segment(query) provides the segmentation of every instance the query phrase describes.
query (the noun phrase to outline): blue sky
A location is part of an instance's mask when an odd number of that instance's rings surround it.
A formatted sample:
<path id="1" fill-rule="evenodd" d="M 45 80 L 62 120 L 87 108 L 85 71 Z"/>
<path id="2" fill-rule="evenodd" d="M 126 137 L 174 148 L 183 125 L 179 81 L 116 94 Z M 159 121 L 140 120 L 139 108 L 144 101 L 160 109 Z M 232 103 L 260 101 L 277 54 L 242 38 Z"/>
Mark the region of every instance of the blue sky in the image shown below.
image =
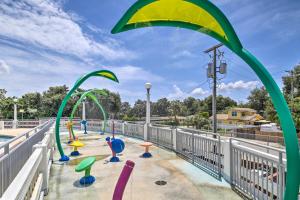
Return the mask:
<path id="1" fill-rule="evenodd" d="M 0 5 L 0 88 L 8 89 L 8 95 L 20 96 L 26 92 L 39 91 L 44 91 L 50 86 L 65 84 L 70 87 L 80 75 L 98 69 L 109 69 L 116 73 L 120 80 L 120 84 L 116 84 L 107 80 L 93 79 L 84 84 L 82 88 L 107 88 L 120 93 L 123 100 L 132 103 L 139 98 L 144 99 L 145 94 L 144 83 L 149 82 L 153 83 L 152 96 L 153 101 L 163 97 L 171 99 L 182 99 L 188 96 L 193 96 L 201 99 L 210 94 L 210 88 L 206 76 L 206 67 L 211 58 L 202 51 L 219 42 L 203 34 L 183 29 L 160 27 L 140 29 L 115 35 L 109 34 L 112 28 L 124 13 L 135 1 L 131 0 L 122 1 L 118 0 L 91 0 L 87 1 L 79 0 L 1 0 Z M 231 22 L 244 46 L 261 60 L 274 77 L 278 84 L 282 86 L 281 79 L 285 72 L 300 62 L 300 0 L 264 0 L 260 1 L 240 0 L 230 0 L 218 1 L 214 0 Z M 237 101 L 245 101 L 251 89 L 262 86 L 257 77 L 248 66 L 224 46 L 225 55 L 224 59 L 228 64 L 228 74 L 219 83 L 219 94 L 229 96 Z"/>

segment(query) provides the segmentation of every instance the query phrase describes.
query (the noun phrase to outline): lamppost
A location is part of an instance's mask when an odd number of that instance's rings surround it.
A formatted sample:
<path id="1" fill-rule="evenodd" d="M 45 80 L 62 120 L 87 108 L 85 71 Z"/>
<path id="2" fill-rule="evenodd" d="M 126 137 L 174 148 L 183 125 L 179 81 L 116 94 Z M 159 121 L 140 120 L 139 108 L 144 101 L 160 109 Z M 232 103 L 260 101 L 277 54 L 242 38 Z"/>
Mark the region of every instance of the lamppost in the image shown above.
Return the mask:
<path id="1" fill-rule="evenodd" d="M 144 140 L 147 141 L 148 139 L 148 128 L 150 124 L 151 120 L 150 122 L 150 90 L 152 86 L 151 83 L 147 83 L 146 82 L 145 87 L 147 91 L 147 95 L 146 108 L 146 121 L 144 135 Z"/>
<path id="2" fill-rule="evenodd" d="M 13 100 L 14 104 L 14 113 L 13 128 L 16 129 L 17 127 L 17 105 L 18 99 L 16 98 Z"/>

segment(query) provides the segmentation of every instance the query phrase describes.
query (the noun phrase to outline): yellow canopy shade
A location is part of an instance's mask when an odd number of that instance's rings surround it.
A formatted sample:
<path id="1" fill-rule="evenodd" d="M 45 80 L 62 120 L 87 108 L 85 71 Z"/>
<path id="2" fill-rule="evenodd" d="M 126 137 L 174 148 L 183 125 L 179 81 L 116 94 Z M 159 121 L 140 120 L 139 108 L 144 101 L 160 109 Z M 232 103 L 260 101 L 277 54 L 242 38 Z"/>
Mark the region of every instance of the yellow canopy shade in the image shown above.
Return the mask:
<path id="1" fill-rule="evenodd" d="M 227 40 L 227 38 L 223 30 L 220 25 L 211 14 L 210 14 L 202 8 L 192 3 L 186 1 L 180 0 L 158 0 L 142 8 L 135 13 L 127 24 L 144 23 L 150 23 L 156 21 L 178 21 L 185 22 L 191 24 L 198 25 L 200 29 L 206 29 L 214 32 Z"/>
<path id="2" fill-rule="evenodd" d="M 85 145 L 83 143 L 77 140 L 75 141 L 74 141 L 69 145 L 71 146 L 78 147 L 82 147 Z"/>

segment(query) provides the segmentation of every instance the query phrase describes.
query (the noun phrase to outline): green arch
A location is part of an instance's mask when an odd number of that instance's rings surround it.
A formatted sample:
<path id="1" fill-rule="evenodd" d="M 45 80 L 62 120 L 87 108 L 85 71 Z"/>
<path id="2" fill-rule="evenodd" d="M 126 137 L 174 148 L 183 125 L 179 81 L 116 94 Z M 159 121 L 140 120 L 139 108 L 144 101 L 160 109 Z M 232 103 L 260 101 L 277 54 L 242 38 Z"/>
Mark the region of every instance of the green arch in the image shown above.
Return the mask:
<path id="1" fill-rule="evenodd" d="M 105 96 L 109 95 L 103 90 L 95 89 L 91 89 L 93 90 L 89 90 L 83 93 L 75 93 L 71 96 L 73 96 L 81 94 L 80 98 L 78 100 L 74 106 L 73 108 L 70 116 L 69 119 L 72 123 L 74 116 L 74 115 L 79 105 L 81 104 L 85 97 L 87 97 L 93 100 L 99 108 L 102 113 L 104 121 L 104 123 L 102 129 L 104 132 L 105 130 L 105 126 L 107 119 L 106 113 L 103 108 L 101 104 L 99 102 L 97 98 L 93 93 L 98 94 Z M 71 127 L 71 131 L 73 138 L 74 139 L 75 139 L 75 135 L 74 133 L 73 126 Z"/>
<path id="2" fill-rule="evenodd" d="M 61 157 L 60 160 L 61 161 L 68 161 L 69 159 L 69 157 L 65 155 L 61 144 L 60 137 L 60 120 L 62 116 L 63 112 L 64 109 L 67 104 L 68 100 L 70 99 L 72 95 L 80 86 L 83 83 L 88 79 L 91 77 L 102 77 L 106 78 L 115 82 L 119 82 L 118 79 L 114 73 L 108 70 L 97 70 L 99 71 L 94 71 L 83 76 L 78 79 L 72 88 L 67 94 L 63 100 L 59 108 L 56 119 L 55 130 L 56 143 Z"/>
<path id="3" fill-rule="evenodd" d="M 169 26 L 185 28 L 204 33 L 214 38 L 222 43 L 230 49 L 246 62 L 258 76 L 268 91 L 279 117 L 284 136 L 286 146 L 287 168 L 287 176 L 286 183 L 285 200 L 296 200 L 298 195 L 300 178 L 300 161 L 298 140 L 294 123 L 288 106 L 278 86 L 270 74 L 262 64 L 249 52 L 243 47 L 232 26 L 229 21 L 219 8 L 218 8 L 208 0 L 174 0 L 173 2 L 169 0 L 145 0 L 141 1 L 138 1 L 133 5 L 129 9 L 112 30 L 112 34 L 139 28 L 153 26 Z M 144 19 L 148 16 L 143 14 L 143 20 L 138 21 L 138 20 L 133 23 L 130 22 L 133 18 L 137 16 L 138 12 L 143 12 L 147 6 L 151 7 L 155 4 L 163 4 L 163 1 L 168 2 L 168 8 L 167 6 L 165 12 L 159 12 L 160 7 L 158 5 L 157 10 L 151 10 L 154 12 L 167 13 L 172 6 L 177 7 L 180 3 L 184 4 L 188 3 L 198 7 L 211 15 L 225 34 L 220 34 L 220 32 L 210 28 L 204 24 L 199 24 L 193 23 L 193 20 L 180 20 L 177 18 L 166 18 L 162 15 L 148 20 L 148 21 Z"/>

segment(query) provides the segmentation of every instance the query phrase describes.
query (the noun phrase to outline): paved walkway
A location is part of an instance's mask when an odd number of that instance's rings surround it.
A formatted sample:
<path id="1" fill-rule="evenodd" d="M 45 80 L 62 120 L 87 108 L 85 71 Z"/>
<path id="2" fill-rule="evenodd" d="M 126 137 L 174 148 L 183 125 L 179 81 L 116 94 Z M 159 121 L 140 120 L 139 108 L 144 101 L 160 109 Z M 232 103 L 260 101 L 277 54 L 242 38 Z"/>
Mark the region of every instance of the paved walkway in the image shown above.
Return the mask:
<path id="1" fill-rule="evenodd" d="M 121 162 L 117 163 L 108 163 L 111 152 L 105 141 L 106 134 L 104 137 L 97 134 L 92 134 L 84 135 L 80 134 L 79 138 L 86 146 L 78 150 L 83 154 L 79 158 L 90 156 L 97 156 L 97 159 L 90 173 L 96 177 L 96 182 L 92 185 L 88 187 L 80 187 L 78 181 L 84 173 L 76 173 L 74 169 L 79 160 L 72 160 L 67 164 L 62 164 L 57 161 L 55 161 L 52 167 L 51 172 L 49 193 L 45 200 L 76 199 L 87 200 L 99 199 L 107 200 L 112 199 L 114 188 L 126 160 L 133 160 L 136 164 L 133 173 L 127 185 L 123 198 L 125 200 L 220 200 L 229 200 L 241 199 L 237 194 L 233 192 L 228 184 L 224 181 L 219 181 L 194 166 L 178 157 L 172 152 L 155 147 L 151 148 L 153 158 L 145 159 L 138 157 L 142 154 L 143 150 L 139 145 L 142 141 L 134 139 L 121 137 L 125 142 L 125 149 L 120 156 Z M 163 186 L 159 186 L 154 183 L 160 179 L 168 183 Z M 71 147 L 64 144 L 65 154 L 71 153 Z M 57 151 L 55 158 L 59 158 Z"/>

